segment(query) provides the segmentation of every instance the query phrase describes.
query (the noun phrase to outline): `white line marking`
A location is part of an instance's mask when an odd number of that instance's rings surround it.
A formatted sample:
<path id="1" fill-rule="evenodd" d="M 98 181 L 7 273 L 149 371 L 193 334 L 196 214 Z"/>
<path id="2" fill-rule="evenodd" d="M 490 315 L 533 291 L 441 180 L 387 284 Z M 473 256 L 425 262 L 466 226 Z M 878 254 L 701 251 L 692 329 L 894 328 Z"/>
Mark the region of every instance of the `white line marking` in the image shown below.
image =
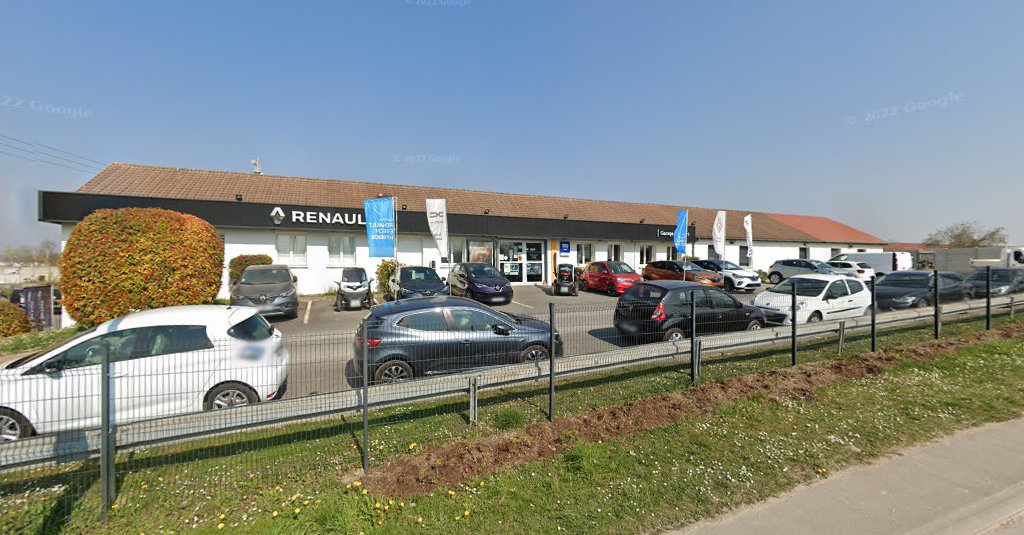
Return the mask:
<path id="1" fill-rule="evenodd" d="M 513 299 L 512 303 L 515 304 L 528 308 L 533 309 L 534 307 L 520 303 L 514 300 Z"/>
<path id="2" fill-rule="evenodd" d="M 308 324 L 311 309 L 313 302 L 308 300 L 307 305 L 307 309 L 304 316 L 303 323 L 304 325 Z"/>

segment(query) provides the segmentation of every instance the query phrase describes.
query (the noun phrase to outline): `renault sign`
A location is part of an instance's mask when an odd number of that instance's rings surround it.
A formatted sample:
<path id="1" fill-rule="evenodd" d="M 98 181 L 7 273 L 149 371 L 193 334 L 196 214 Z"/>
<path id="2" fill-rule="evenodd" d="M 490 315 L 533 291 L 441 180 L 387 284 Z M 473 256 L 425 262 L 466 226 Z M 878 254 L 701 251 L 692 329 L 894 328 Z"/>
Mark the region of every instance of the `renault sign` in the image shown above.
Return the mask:
<path id="1" fill-rule="evenodd" d="M 364 214 L 354 213 L 331 212 L 319 211 L 297 210 L 291 210 L 288 217 L 284 210 L 279 206 L 272 209 L 270 215 L 272 222 L 276 225 L 280 225 L 287 219 L 292 223 L 299 223 L 329 225 L 365 225 Z"/>

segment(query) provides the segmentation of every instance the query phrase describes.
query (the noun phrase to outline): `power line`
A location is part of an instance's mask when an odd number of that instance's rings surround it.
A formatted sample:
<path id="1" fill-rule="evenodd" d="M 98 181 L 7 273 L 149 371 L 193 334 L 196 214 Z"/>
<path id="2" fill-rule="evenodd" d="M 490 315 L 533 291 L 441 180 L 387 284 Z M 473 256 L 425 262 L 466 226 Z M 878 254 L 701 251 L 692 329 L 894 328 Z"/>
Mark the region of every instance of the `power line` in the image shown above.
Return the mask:
<path id="1" fill-rule="evenodd" d="M 22 159 L 60 167 L 86 173 L 94 172 L 102 169 L 102 162 L 51 146 L 39 143 L 30 142 L 16 137 L 0 134 L 0 137 L 34 148 L 28 149 L 2 142 L 0 144 L 13 149 L 29 153 L 33 156 L 40 156 L 60 160 L 72 165 L 67 165 L 46 159 L 33 157 L 31 158 L 20 156 L 4 151 L 0 151 L 10 156 L 18 157 Z M 37 149 L 33 147 L 41 147 L 65 154 L 82 161 L 77 161 Z M 91 163 L 86 162 L 95 162 L 95 164 Z"/>

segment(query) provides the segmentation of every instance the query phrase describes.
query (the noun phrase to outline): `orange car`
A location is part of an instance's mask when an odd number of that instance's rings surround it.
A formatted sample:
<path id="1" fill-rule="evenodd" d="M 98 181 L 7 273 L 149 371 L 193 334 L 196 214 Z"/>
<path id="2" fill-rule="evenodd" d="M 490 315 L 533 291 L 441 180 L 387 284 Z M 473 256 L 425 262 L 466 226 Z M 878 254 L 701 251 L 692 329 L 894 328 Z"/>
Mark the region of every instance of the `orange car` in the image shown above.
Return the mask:
<path id="1" fill-rule="evenodd" d="M 706 270 L 690 262 L 684 261 L 656 261 L 647 264 L 641 274 L 644 280 L 682 280 L 721 288 L 724 284 L 724 277 L 716 272 Z"/>

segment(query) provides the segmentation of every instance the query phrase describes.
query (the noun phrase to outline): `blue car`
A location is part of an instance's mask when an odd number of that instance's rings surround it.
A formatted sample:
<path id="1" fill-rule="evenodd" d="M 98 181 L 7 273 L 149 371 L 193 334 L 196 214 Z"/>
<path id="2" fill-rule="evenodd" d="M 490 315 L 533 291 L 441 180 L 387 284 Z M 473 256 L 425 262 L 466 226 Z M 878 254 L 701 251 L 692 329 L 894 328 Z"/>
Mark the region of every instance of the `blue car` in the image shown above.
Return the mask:
<path id="1" fill-rule="evenodd" d="M 491 265 L 483 263 L 462 263 L 454 265 L 449 275 L 451 290 L 451 295 L 462 296 L 482 302 L 494 304 L 501 303 L 506 304 L 512 301 L 514 293 L 510 281 Z"/>

